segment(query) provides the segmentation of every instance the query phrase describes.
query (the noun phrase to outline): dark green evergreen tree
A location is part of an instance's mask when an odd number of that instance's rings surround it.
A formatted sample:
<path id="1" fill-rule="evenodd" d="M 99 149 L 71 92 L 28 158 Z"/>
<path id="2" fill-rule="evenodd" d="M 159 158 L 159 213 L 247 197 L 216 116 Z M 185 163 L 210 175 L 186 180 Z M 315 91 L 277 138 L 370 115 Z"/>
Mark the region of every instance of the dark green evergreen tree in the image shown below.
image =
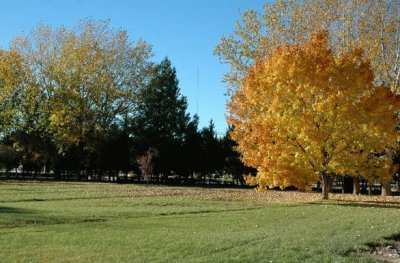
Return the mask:
<path id="1" fill-rule="evenodd" d="M 202 162 L 202 155 L 203 139 L 198 129 L 199 119 L 198 115 L 195 114 L 190 122 L 189 122 L 185 132 L 183 148 L 183 155 L 181 159 L 181 166 L 182 168 L 181 175 L 187 178 L 189 177 L 193 179 L 192 175 L 197 172 L 198 173 L 202 171 L 202 166 L 204 165 Z"/>
<path id="2" fill-rule="evenodd" d="M 201 131 L 202 143 L 202 149 L 201 166 L 203 174 L 208 174 L 220 171 L 223 165 L 223 155 L 215 129 L 215 125 L 211 119 L 208 127 L 204 127 Z"/>
<path id="3" fill-rule="evenodd" d="M 233 128 L 229 127 L 225 135 L 220 140 L 221 149 L 223 153 L 224 158 L 223 163 L 223 169 L 225 173 L 232 175 L 233 179 L 236 184 L 244 185 L 245 184 L 244 180 L 243 175 L 252 174 L 256 174 L 256 169 L 245 166 L 240 159 L 240 154 L 236 151 L 237 143 L 231 138 L 229 134 Z"/>
<path id="4" fill-rule="evenodd" d="M 155 173 L 161 173 L 166 175 L 172 171 L 177 172 L 180 162 L 185 131 L 189 120 L 189 116 L 186 112 L 187 108 L 187 104 L 186 97 L 181 96 L 175 69 L 167 57 L 162 62 L 154 67 L 154 71 L 148 85 L 139 92 L 136 112 L 132 119 L 131 129 L 136 150 L 139 156 L 144 154 L 150 149 L 155 149 L 158 153 L 155 163 Z"/>

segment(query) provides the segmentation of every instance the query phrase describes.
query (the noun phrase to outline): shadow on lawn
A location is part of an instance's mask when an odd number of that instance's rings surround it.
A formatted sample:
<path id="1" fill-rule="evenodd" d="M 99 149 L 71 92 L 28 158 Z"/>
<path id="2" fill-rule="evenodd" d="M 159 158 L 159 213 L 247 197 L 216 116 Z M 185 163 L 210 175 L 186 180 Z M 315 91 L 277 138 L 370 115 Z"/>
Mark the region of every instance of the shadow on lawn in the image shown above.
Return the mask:
<path id="1" fill-rule="evenodd" d="M 338 201 L 340 202 L 335 203 L 335 205 L 351 207 L 362 207 L 385 208 L 400 208 L 400 203 L 396 202 L 386 202 L 372 201 L 354 202 L 343 202 Z"/>
<path id="2" fill-rule="evenodd" d="M 32 214 L 35 212 L 32 210 L 19 208 L 11 207 L 6 207 L 0 206 L 0 214 L 6 213 L 9 214 Z"/>

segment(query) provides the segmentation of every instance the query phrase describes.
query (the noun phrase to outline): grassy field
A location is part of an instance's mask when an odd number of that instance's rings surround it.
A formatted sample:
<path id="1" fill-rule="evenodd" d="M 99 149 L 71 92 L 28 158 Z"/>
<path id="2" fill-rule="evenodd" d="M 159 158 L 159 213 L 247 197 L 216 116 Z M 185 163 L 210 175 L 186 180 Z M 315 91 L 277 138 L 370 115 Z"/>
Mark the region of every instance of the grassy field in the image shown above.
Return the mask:
<path id="1" fill-rule="evenodd" d="M 332 196 L 337 201 L 320 202 L 318 194 L 271 191 L 261 195 L 252 190 L 185 188 L 173 187 L 83 183 L 35 183 L 1 182 L 0 190 L 0 262 L 373 262 L 372 260 L 359 257 L 356 252 L 367 249 L 367 244 L 389 242 L 383 238 L 400 233 L 400 210 L 397 206 L 398 198 L 390 199 L 391 207 L 384 207 L 375 200 L 372 205 L 366 198 L 361 204 L 337 200 L 344 197 Z"/>

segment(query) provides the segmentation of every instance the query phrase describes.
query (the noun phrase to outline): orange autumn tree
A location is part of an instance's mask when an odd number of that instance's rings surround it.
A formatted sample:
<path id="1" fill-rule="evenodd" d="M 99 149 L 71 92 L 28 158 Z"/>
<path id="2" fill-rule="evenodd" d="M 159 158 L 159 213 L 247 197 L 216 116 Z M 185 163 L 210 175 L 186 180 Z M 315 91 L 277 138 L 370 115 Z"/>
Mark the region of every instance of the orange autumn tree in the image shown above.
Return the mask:
<path id="1" fill-rule="evenodd" d="M 229 105 L 229 122 L 234 128 L 231 136 L 238 142 L 238 148 L 246 165 L 257 168 L 258 172 L 257 177 L 249 178 L 250 183 L 257 184 L 260 190 L 270 187 L 291 185 L 303 189 L 309 188 L 311 184 L 321 180 L 323 187 L 323 198 L 328 200 L 328 191 L 329 177 L 334 174 L 358 176 L 370 156 L 376 153 L 382 153 L 397 140 L 395 111 L 400 107 L 397 99 L 387 88 L 373 86 L 373 74 L 369 63 L 364 57 L 361 49 L 356 49 L 336 57 L 329 48 L 328 33 L 324 31 L 314 35 L 305 44 L 289 45 L 276 49 L 267 59 L 256 62 L 248 72 L 241 86 L 235 92 Z"/>

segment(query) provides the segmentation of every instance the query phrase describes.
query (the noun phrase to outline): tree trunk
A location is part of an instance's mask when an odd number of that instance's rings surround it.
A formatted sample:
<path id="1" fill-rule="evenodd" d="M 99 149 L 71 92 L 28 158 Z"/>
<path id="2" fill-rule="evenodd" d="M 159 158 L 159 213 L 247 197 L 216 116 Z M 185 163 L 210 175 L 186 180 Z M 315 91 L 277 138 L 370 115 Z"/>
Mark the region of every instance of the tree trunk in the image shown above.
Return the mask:
<path id="1" fill-rule="evenodd" d="M 391 190 L 390 181 L 384 181 L 383 183 L 382 181 L 381 194 L 383 196 L 391 196 L 392 194 Z"/>
<path id="2" fill-rule="evenodd" d="M 360 180 L 359 176 L 357 176 L 353 178 L 353 195 L 359 195 L 360 193 Z"/>
<path id="3" fill-rule="evenodd" d="M 329 176 L 328 177 L 328 193 L 331 192 L 332 192 L 334 183 L 334 178 Z"/>
<path id="4" fill-rule="evenodd" d="M 362 187 L 361 185 L 361 189 L 360 193 L 362 190 L 362 194 L 363 192 L 364 194 L 368 192 L 367 189 L 368 185 L 367 181 L 363 180 Z"/>
<path id="5" fill-rule="evenodd" d="M 343 194 L 352 193 L 353 191 L 354 186 L 353 185 L 353 178 L 349 176 L 344 176 L 342 182 L 343 182 L 342 185 L 342 192 Z"/>
<path id="6" fill-rule="evenodd" d="M 329 192 L 329 177 L 326 173 L 322 173 L 321 178 L 322 176 L 322 199 L 324 200 L 328 200 L 329 198 L 328 194 Z"/>

